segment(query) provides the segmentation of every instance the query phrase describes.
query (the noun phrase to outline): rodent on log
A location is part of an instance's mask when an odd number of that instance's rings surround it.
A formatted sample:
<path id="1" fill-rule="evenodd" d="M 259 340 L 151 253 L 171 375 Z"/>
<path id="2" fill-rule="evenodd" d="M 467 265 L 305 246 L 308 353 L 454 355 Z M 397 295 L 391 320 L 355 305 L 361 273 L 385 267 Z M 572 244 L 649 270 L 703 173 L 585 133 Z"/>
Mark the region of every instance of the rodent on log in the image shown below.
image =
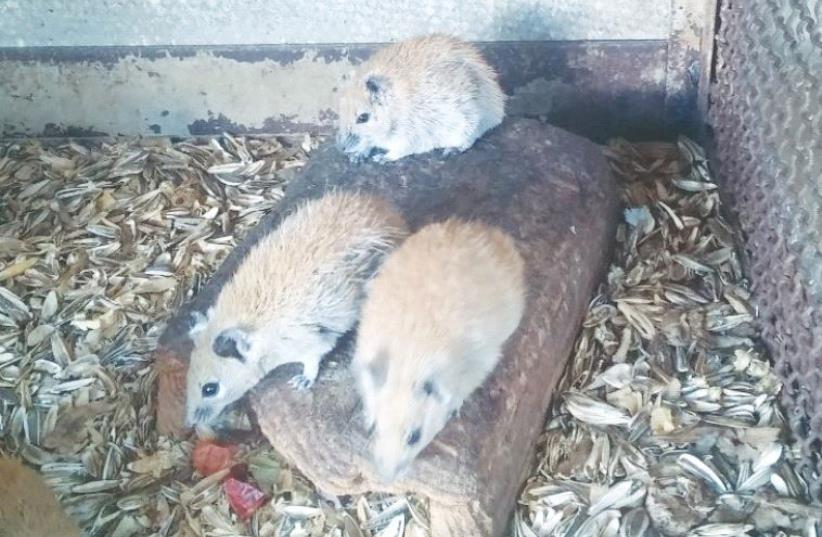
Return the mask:
<path id="1" fill-rule="evenodd" d="M 255 245 L 220 292 L 213 307 L 205 314 L 193 313 L 190 335 L 194 344 L 187 376 L 187 422 L 189 426 L 209 425 L 229 405 L 235 402 L 278 366 L 288 363 L 302 363 L 304 371 L 290 382 L 297 389 L 308 389 L 318 376 L 321 359 L 332 350 L 340 336 L 353 328 L 359 316 L 365 283 L 371 278 L 383 259 L 407 234 L 406 222 L 390 203 L 376 196 L 356 193 L 332 192 L 302 205 L 284 219 L 279 226 Z"/>
<path id="2" fill-rule="evenodd" d="M 413 460 L 433 439 L 498 364 L 503 345 L 519 325 L 525 306 L 525 286 L 524 263 L 512 238 L 496 227 L 450 219 L 441 223 L 429 224 L 411 236 L 387 258 L 369 288 L 360 323 L 354 360 L 352 365 L 362 399 L 365 423 L 371 434 L 372 452 L 376 468 L 385 480 L 391 481 L 403 474 Z"/>
<path id="3" fill-rule="evenodd" d="M 442 149 L 446 154 L 465 151 L 486 132 L 501 123 L 505 109 L 505 95 L 499 85 L 497 74 L 473 45 L 449 36 L 436 34 L 414 38 L 384 47 L 359 67 L 341 90 L 338 110 L 339 120 L 337 144 L 354 162 L 369 158 L 379 161 L 392 161 L 411 155 Z"/>

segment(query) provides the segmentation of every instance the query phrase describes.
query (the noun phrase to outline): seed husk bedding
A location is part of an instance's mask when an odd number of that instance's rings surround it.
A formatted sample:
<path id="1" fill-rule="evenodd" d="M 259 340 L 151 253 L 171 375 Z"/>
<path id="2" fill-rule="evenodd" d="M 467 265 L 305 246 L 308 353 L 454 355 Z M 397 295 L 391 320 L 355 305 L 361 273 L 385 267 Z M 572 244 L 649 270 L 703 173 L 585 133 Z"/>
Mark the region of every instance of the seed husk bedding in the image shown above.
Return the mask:
<path id="1" fill-rule="evenodd" d="M 46 145 L 36 140 L 0 142 L 0 454 L 19 456 L 40 471 L 70 514 L 94 536 L 278 536 L 421 537 L 429 534 L 426 503 L 416 498 L 375 494 L 339 498 L 324 494 L 288 465 L 261 439 L 242 443 L 236 456 L 268 501 L 246 522 L 233 513 L 221 483 L 231 470 L 202 477 L 190 465 L 194 441 L 160 437 L 154 426 L 152 352 L 169 316 L 202 287 L 227 254 L 281 197 L 291 177 L 305 163 L 320 140 L 310 137 L 236 137 L 226 134 L 219 138 L 175 141 L 163 138 L 117 140 L 90 145 L 73 142 Z M 538 448 L 538 462 L 519 499 L 509 534 L 517 536 L 813 536 L 822 513 L 809 503 L 805 484 L 793 469 L 800 454 L 790 438 L 778 399 L 781 386 L 755 326 L 757 315 L 737 253 L 734 230 L 723 217 L 720 197 L 700 147 L 683 137 L 678 144 L 609 144 L 607 155 L 627 203 L 608 276 L 592 301 Z"/>

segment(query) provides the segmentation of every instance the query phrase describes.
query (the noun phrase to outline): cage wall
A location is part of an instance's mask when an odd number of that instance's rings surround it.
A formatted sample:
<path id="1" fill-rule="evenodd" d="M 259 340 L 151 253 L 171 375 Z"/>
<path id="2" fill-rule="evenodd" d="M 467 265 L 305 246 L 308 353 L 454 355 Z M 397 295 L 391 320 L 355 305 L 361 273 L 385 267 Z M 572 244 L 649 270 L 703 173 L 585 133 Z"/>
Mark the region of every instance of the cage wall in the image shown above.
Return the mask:
<path id="1" fill-rule="evenodd" d="M 765 337 L 785 382 L 784 401 L 791 427 L 799 439 L 804 455 L 803 471 L 817 502 L 822 498 L 822 315 L 822 153 L 822 0 L 754 0 L 743 2 L 726 0 L 721 2 L 716 47 L 715 83 L 711 86 L 709 121 L 713 137 L 713 160 L 741 229 L 753 289 L 760 305 Z"/>
<path id="2" fill-rule="evenodd" d="M 468 4 L 455 0 L 361 0 L 335 0 L 319 3 L 306 0 L 110 0 L 42 0 L 0 2 L 0 136 L 131 135 L 211 135 L 227 130 L 238 133 L 329 132 L 335 120 L 335 90 L 347 74 L 379 44 L 429 32 L 447 32 L 480 44 L 492 63 L 498 67 L 512 114 L 546 118 L 555 124 L 602 141 L 614 134 L 655 138 L 674 126 L 681 130 L 694 123 L 701 64 L 700 49 L 706 14 L 714 0 L 627 0 L 616 2 L 597 0 L 485 0 Z"/>

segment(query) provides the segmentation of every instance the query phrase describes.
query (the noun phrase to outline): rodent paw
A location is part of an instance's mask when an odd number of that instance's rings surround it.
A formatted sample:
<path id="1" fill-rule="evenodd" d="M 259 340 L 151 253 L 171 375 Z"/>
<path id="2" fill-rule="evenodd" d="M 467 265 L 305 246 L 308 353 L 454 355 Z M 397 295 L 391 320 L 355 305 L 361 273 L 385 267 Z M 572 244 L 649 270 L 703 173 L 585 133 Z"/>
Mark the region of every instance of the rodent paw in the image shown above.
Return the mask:
<path id="1" fill-rule="evenodd" d="M 387 157 L 388 153 L 385 149 L 381 148 L 373 148 L 369 154 L 370 157 L 373 162 L 381 164 L 392 160 Z"/>
<path id="2" fill-rule="evenodd" d="M 447 147 L 441 149 L 441 157 L 446 158 L 458 154 L 462 153 L 467 149 L 463 147 Z"/>
<path id="3" fill-rule="evenodd" d="M 300 374 L 293 377 L 288 381 L 288 384 L 298 391 L 302 391 L 307 390 L 313 386 L 315 380 L 304 375 Z"/>

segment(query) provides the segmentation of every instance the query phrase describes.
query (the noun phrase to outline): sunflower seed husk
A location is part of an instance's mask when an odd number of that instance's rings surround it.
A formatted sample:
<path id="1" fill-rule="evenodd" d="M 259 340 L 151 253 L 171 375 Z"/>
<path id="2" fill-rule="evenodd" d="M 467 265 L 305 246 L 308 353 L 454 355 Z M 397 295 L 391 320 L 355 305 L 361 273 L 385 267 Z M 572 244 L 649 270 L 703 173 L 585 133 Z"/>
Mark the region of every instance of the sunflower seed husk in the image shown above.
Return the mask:
<path id="1" fill-rule="evenodd" d="M 702 148 L 682 136 L 677 145 L 612 143 L 606 151 L 613 172 L 621 182 L 627 206 L 617 237 L 617 250 L 609 274 L 590 306 L 540 446 L 539 465 L 522 491 L 513 535 L 567 536 L 611 534 L 627 537 L 664 535 L 715 537 L 753 534 L 771 537 L 810 535 L 808 520 L 822 520 L 810 504 L 807 485 L 795 471 L 800 449 L 794 444 L 778 399 L 781 384 L 757 335 L 756 311 L 737 257 L 734 230 L 724 219 L 717 185 L 711 178 Z"/>
<path id="2" fill-rule="evenodd" d="M 160 437 L 153 428 L 155 375 L 149 361 L 168 317 L 209 277 L 231 250 L 282 197 L 290 172 L 303 164 L 318 141 L 311 137 L 236 137 L 227 135 L 209 140 L 121 139 L 87 146 L 74 142 L 49 146 L 35 140 L 0 142 L 0 452 L 16 453 L 39 469 L 71 514 L 93 535 L 275 535 L 339 535 L 339 516 L 352 513 L 361 499 L 381 527 L 401 528 L 408 535 L 425 536 L 427 509 L 409 499 L 373 495 L 345 498 L 334 509 L 259 438 L 241 447 L 237 462 L 255 456 L 249 471 L 273 500 L 259 509 L 250 528 L 234 516 L 218 481 L 224 474 L 204 479 L 189 468 L 193 442 Z M 365 519 L 355 522 L 362 535 L 373 537 L 374 532 L 360 528 Z M 406 509 L 388 509 L 396 501 Z"/>

